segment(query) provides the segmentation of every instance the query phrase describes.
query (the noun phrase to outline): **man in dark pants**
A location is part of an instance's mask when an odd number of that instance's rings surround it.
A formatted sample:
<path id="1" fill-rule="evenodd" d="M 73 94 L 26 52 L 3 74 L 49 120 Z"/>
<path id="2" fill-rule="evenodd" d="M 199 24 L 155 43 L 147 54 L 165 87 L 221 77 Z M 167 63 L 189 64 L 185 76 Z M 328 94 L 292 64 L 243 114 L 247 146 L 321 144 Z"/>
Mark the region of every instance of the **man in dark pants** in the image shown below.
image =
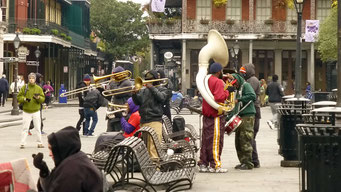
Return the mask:
<path id="1" fill-rule="evenodd" d="M 84 103 L 84 98 L 86 97 L 87 91 L 85 91 L 77 94 L 79 102 L 79 112 L 80 118 L 77 123 L 76 128 L 79 132 L 81 128 L 81 124 L 82 124 L 83 130 L 83 135 L 87 135 L 87 133 L 85 129 L 84 128 L 84 119 L 85 119 L 83 103 Z M 90 85 L 91 80 L 89 75 L 87 74 L 85 75 L 84 76 L 83 81 L 79 82 L 76 88 L 77 89 L 85 87 Z"/>
<path id="2" fill-rule="evenodd" d="M 8 82 L 6 78 L 6 77 L 5 73 L 0 80 L 0 99 L 2 107 L 4 107 L 6 99 L 7 99 L 8 92 L 9 90 L 9 86 Z"/>
<path id="3" fill-rule="evenodd" d="M 260 106 L 260 102 L 259 98 L 260 94 L 260 83 L 257 77 L 255 77 L 255 68 L 254 64 L 250 63 L 246 64 L 244 64 L 240 69 L 240 73 L 244 78 L 252 87 L 256 95 L 256 101 L 254 102 L 254 106 L 256 110 L 254 125 L 253 130 L 254 128 L 254 133 L 252 143 L 253 152 L 252 153 L 252 163 L 254 164 L 254 168 L 259 168 L 260 164 L 257 151 L 256 142 L 255 138 L 259 130 L 260 121 L 261 117 Z"/>
<path id="4" fill-rule="evenodd" d="M 107 132 L 121 131 L 122 129 L 120 121 L 121 116 L 122 117 L 121 113 L 117 113 L 115 117 L 111 119 L 108 119 L 107 126 Z M 115 80 L 111 82 L 110 83 L 109 85 L 110 89 L 117 89 L 125 87 L 131 87 L 132 85 L 129 79 L 124 79 L 127 77 L 125 76 L 121 76 L 116 78 L 115 79 Z M 131 96 L 133 94 L 129 93 L 122 93 L 124 94 L 120 94 L 110 97 L 106 97 L 107 100 L 114 104 L 120 105 L 124 105 Z M 119 66 L 114 69 L 113 73 L 117 73 L 125 71 L 124 70 L 124 68 L 120 66 Z"/>

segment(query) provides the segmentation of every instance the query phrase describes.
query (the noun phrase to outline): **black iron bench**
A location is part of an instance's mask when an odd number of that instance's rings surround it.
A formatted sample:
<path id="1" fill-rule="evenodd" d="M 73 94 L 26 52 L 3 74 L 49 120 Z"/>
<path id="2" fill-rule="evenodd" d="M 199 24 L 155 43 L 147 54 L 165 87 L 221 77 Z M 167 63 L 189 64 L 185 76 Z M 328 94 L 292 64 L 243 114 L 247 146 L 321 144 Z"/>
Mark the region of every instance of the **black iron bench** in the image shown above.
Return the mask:
<path id="1" fill-rule="evenodd" d="M 199 138 L 197 133 L 195 129 L 192 125 L 188 124 L 185 124 L 185 128 L 183 131 L 173 132 L 173 127 L 171 122 L 167 116 L 165 115 L 162 116 L 163 124 L 163 131 L 162 129 L 163 138 L 166 143 L 170 143 L 175 141 L 179 141 L 180 140 L 174 138 L 189 138 L 189 142 L 190 144 L 193 148 L 196 153 L 198 150 L 198 148 L 196 142 Z"/>
<path id="2" fill-rule="evenodd" d="M 110 187 L 114 191 L 119 188 L 130 185 L 139 187 L 144 191 L 155 191 L 157 190 L 153 187 L 163 185 L 167 187 L 166 191 L 178 191 L 191 189 L 193 180 L 195 175 L 195 168 L 191 167 L 187 167 L 171 171 L 161 172 L 152 161 L 150 157 L 146 147 L 143 141 L 139 138 L 133 136 L 125 139 L 120 143 L 115 146 L 111 151 L 107 162 L 104 168 L 105 174 L 111 174 L 114 180 L 114 184 Z M 132 165 L 136 159 L 141 171 L 142 178 L 134 172 L 134 169 L 129 169 Z"/>
<path id="3" fill-rule="evenodd" d="M 196 165 L 196 156 L 195 152 L 188 142 L 184 140 L 168 143 L 160 142 L 156 133 L 153 128 L 149 127 L 142 127 L 137 131 L 135 135 L 140 135 L 138 134 L 142 133 L 142 137 L 149 136 L 151 137 L 155 146 L 157 152 L 160 159 L 160 165 L 162 170 L 173 170 L 178 168 L 187 167 L 195 167 Z M 174 152 L 179 151 L 181 151 L 181 153 L 175 153 L 171 155 L 168 155 L 167 152 L 168 149 L 172 149 Z"/>

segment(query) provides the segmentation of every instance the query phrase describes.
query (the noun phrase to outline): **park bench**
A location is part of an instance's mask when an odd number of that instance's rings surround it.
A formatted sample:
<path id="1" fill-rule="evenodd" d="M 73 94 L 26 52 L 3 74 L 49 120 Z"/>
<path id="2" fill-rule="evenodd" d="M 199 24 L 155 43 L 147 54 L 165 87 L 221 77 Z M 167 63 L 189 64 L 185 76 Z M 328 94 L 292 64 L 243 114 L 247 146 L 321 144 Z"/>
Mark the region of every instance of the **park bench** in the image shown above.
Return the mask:
<path id="1" fill-rule="evenodd" d="M 163 138 L 166 143 L 170 143 L 179 140 L 175 138 L 188 138 L 189 140 L 190 145 L 192 146 L 195 152 L 199 151 L 198 150 L 198 148 L 196 142 L 199 138 L 197 133 L 195 129 L 192 125 L 188 124 L 185 124 L 185 127 L 183 131 L 179 131 L 174 133 L 172 124 L 169 118 L 165 115 L 162 116 L 163 124 L 163 128 L 162 130 Z"/>
<path id="2" fill-rule="evenodd" d="M 160 159 L 160 165 L 162 170 L 171 170 L 183 167 L 195 167 L 196 165 L 196 157 L 195 152 L 188 142 L 184 140 L 169 143 L 161 142 L 161 144 L 159 140 L 157 134 L 152 127 L 142 127 L 134 134 L 139 136 L 140 132 L 143 138 L 147 138 L 149 136 L 151 137 L 154 144 L 157 152 Z M 174 152 L 179 151 L 180 148 L 181 153 L 175 153 L 171 155 L 167 154 L 168 149 L 172 149 Z M 143 140 L 147 141 L 146 139 Z"/>
<path id="3" fill-rule="evenodd" d="M 195 168 L 191 167 L 186 167 L 176 170 L 163 172 L 158 169 L 151 159 L 144 143 L 141 139 L 134 136 L 127 138 L 115 146 L 111 151 L 107 162 L 104 168 L 104 172 L 113 176 L 114 184 L 110 187 L 114 191 L 122 187 L 129 186 L 129 185 L 141 188 L 141 191 L 156 191 L 155 186 L 159 186 L 161 185 L 167 187 L 166 191 L 178 191 L 191 189 L 195 173 Z M 134 169 L 129 169 L 134 163 L 135 159 L 141 171 L 142 179 L 139 174 L 134 173 Z"/>

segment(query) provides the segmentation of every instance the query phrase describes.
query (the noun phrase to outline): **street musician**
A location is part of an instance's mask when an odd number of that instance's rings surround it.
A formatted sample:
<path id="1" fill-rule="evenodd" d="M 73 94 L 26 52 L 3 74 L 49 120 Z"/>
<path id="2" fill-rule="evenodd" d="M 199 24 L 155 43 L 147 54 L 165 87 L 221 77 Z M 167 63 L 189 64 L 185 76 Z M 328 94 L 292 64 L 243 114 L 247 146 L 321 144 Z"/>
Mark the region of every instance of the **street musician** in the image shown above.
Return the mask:
<path id="1" fill-rule="evenodd" d="M 122 129 L 120 121 L 122 114 L 123 113 L 119 112 L 115 114 L 115 117 L 111 118 L 107 116 L 108 121 L 107 124 L 107 132 L 114 132 L 121 131 Z M 125 87 L 131 87 L 132 85 L 130 81 L 127 77 L 126 75 L 121 75 L 117 77 L 116 76 L 113 82 L 112 80 L 109 84 L 109 89 L 117 89 Z M 106 99 L 117 105 L 124 105 L 131 96 L 131 93 L 121 93 L 123 94 L 119 94 L 112 96 L 107 96 Z M 117 73 L 122 72 L 124 71 L 124 67 L 118 66 L 113 71 L 113 73 Z"/>

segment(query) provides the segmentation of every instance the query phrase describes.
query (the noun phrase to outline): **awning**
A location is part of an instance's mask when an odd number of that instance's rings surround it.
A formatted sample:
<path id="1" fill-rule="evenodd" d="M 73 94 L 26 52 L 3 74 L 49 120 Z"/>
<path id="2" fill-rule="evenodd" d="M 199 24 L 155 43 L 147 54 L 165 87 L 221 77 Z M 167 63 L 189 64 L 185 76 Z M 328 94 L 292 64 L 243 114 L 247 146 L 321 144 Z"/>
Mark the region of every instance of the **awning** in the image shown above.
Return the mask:
<path id="1" fill-rule="evenodd" d="M 71 47 L 71 42 L 56 37 L 51 35 L 33 35 L 19 34 L 20 41 L 23 42 L 29 42 L 48 43 L 53 43 L 61 45 L 64 47 Z M 4 34 L 3 37 L 3 41 L 9 41 L 9 42 L 13 41 L 16 35 L 17 34 L 12 33 L 10 34 Z"/>

